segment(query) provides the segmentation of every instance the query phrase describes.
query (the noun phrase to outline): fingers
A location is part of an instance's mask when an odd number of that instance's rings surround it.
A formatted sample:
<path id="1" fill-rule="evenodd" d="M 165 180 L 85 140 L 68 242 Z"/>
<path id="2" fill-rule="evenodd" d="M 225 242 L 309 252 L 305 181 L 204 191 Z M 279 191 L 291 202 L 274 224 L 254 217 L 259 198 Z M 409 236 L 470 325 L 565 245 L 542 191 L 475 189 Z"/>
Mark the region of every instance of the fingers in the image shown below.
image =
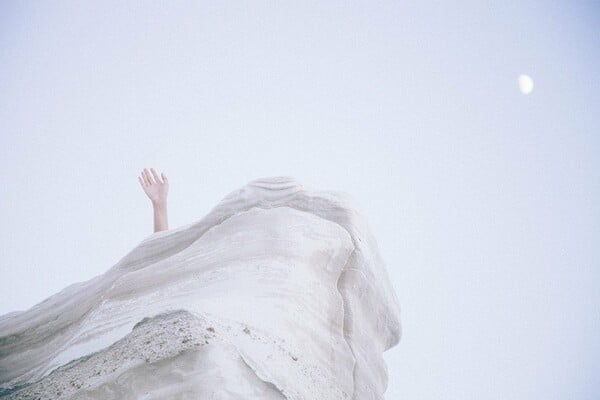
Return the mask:
<path id="1" fill-rule="evenodd" d="M 140 175 L 139 177 L 138 175 L 138 180 L 143 187 L 149 186 L 147 185 L 145 178 L 143 170 Z"/>
<path id="2" fill-rule="evenodd" d="M 151 180 L 150 179 L 148 172 L 147 174 L 147 169 L 144 169 L 142 172 L 142 177 L 146 186 L 148 186 L 152 184 Z"/>
<path id="3" fill-rule="evenodd" d="M 141 173 L 141 177 L 137 177 L 143 187 L 152 185 L 156 183 L 168 183 L 168 177 L 162 172 L 160 178 L 158 174 L 154 169 L 155 168 L 150 168 L 150 172 L 147 168 L 144 168 Z"/>
<path id="4" fill-rule="evenodd" d="M 159 183 L 163 183 L 160 179 L 156 171 L 152 168 L 151 167 L 152 174 L 154 178 L 154 182 Z"/>
<path id="5" fill-rule="evenodd" d="M 146 168 L 144 169 L 146 176 L 146 177 L 148 181 L 150 184 L 151 185 L 155 183 L 151 175 L 149 170 Z"/>

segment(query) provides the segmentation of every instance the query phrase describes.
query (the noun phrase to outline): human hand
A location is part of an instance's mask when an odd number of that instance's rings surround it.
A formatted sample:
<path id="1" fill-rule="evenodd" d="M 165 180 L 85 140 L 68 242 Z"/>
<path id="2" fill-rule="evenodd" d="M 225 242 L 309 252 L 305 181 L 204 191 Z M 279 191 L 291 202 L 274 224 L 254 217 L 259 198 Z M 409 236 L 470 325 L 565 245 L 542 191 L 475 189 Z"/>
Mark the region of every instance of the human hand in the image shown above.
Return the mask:
<path id="1" fill-rule="evenodd" d="M 156 171 L 151 167 L 152 176 L 146 167 L 144 169 L 138 179 L 143 189 L 154 205 L 155 204 L 162 204 L 166 203 L 169 184 L 168 179 L 164 173 L 161 173 L 162 181 L 159 177 Z"/>

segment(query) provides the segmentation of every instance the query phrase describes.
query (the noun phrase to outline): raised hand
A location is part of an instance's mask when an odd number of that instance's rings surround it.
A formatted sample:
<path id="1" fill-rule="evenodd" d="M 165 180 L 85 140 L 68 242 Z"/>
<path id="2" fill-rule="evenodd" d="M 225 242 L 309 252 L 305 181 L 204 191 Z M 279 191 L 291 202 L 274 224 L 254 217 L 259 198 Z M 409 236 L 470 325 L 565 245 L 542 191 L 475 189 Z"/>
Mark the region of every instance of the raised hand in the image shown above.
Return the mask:
<path id="1" fill-rule="evenodd" d="M 154 169 L 150 168 L 151 174 L 146 167 L 144 169 L 138 179 L 143 189 L 154 205 L 155 204 L 166 203 L 167 199 L 169 184 L 168 179 L 164 173 L 161 173 L 162 181 Z"/>
<path id="2" fill-rule="evenodd" d="M 168 230 L 167 199 L 169 184 L 168 180 L 165 174 L 161 173 L 162 181 L 159 177 L 156 171 L 151 167 L 151 174 L 145 167 L 138 179 L 143 189 L 152 202 L 154 219 L 154 232 L 165 230 Z"/>

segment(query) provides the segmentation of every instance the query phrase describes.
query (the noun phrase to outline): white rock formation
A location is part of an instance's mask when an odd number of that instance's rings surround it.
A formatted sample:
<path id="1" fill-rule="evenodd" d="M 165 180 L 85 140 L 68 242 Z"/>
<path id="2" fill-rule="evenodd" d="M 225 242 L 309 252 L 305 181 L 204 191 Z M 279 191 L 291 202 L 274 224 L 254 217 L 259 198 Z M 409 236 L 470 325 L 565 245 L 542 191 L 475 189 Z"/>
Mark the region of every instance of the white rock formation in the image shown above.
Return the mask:
<path id="1" fill-rule="evenodd" d="M 0 397 L 8 399 L 288 399 L 320 400 L 337 399 L 383 399 L 388 377 L 382 353 L 399 342 L 401 332 L 398 301 L 368 225 L 351 198 L 342 193 L 312 189 L 286 176 L 257 179 L 228 195 L 201 220 L 183 227 L 151 234 L 107 272 L 88 281 L 72 285 L 26 311 L 0 316 Z"/>

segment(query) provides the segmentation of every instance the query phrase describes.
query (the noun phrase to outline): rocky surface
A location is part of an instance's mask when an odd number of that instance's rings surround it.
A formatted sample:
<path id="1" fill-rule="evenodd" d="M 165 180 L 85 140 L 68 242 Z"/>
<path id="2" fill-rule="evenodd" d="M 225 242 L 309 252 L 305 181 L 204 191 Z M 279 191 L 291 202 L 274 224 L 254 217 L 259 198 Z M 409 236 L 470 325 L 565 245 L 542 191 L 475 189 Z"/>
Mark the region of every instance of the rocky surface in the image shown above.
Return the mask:
<path id="1" fill-rule="evenodd" d="M 387 370 L 381 353 L 400 342 L 400 308 L 375 240 L 357 205 L 345 193 L 313 189 L 287 176 L 257 179 L 228 195 L 200 221 L 175 229 L 153 233 L 105 273 L 86 282 L 76 283 L 26 311 L 0 316 L 0 397 L 8 399 L 77 399 L 192 398 L 215 399 L 382 399 L 387 385 Z"/>

